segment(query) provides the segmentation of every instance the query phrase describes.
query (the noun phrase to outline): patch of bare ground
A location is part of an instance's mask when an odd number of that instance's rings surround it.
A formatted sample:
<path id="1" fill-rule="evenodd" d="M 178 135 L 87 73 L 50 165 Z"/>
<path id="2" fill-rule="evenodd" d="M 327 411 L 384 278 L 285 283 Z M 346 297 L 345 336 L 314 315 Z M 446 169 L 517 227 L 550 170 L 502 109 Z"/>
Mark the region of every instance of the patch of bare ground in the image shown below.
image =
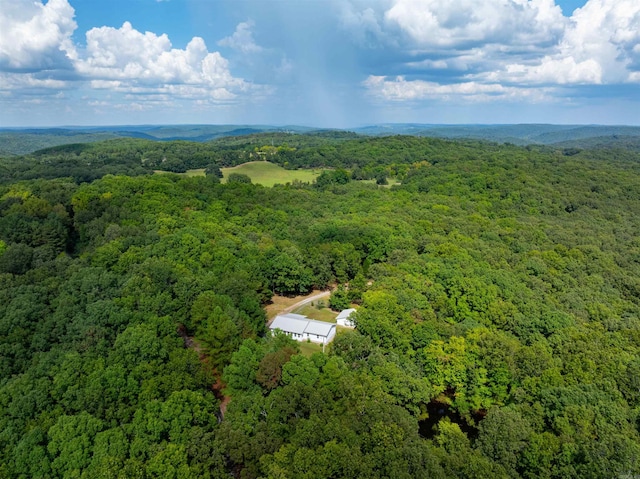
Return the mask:
<path id="1" fill-rule="evenodd" d="M 310 294 L 297 296 L 287 296 L 273 295 L 271 302 L 265 307 L 268 322 L 270 323 L 276 315 L 290 312 L 306 304 L 316 300 L 328 298 L 332 292 L 328 291 L 314 290 Z"/>

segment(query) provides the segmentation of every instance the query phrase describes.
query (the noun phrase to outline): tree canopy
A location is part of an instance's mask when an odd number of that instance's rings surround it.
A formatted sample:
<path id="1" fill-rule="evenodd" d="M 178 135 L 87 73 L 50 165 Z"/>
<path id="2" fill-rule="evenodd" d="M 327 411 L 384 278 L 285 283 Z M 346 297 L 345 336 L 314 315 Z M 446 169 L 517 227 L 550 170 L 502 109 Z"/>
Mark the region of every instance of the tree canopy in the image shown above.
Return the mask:
<path id="1" fill-rule="evenodd" d="M 640 217 L 640 158 L 635 150 L 567 150 L 404 137 L 362 138 L 347 134 L 291 138 L 264 150 L 264 137 L 235 138 L 210 144 L 124 140 L 59 148 L 3 162 L 11 172 L 0 184 L 0 476 L 21 478 L 70 477 L 266 477 L 443 477 L 601 478 L 640 474 Z M 268 336 L 264 308 L 275 295 L 295 295 L 336 286 L 330 302 L 337 308 L 357 302 L 356 330 L 339 333 L 326 354 L 304 355 L 298 343 L 283 335 Z M 210 178 L 147 174 L 182 151 L 175 168 L 227 166 L 258 152 L 290 167 L 332 167 L 320 182 L 266 187 L 243 182 L 223 184 Z M 402 183 L 389 188 L 358 180 L 366 172 L 399 178 Z"/>

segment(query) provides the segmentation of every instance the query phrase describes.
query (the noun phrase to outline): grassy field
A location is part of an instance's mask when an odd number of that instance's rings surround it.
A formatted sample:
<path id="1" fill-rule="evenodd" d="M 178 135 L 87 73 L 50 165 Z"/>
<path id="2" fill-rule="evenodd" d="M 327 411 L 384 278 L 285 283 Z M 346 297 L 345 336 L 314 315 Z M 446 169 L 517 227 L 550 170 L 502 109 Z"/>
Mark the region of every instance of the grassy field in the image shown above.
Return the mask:
<path id="1" fill-rule="evenodd" d="M 250 177 L 253 183 L 259 184 L 269 187 L 278 184 L 284 184 L 298 180 L 304 182 L 312 182 L 321 173 L 322 169 L 308 170 L 287 170 L 275 164 L 265 161 L 257 161 L 247 163 L 231 168 L 222 168 L 223 177 L 222 181 L 224 184 L 231 173 L 237 173 L 244 174 Z"/>
<path id="2" fill-rule="evenodd" d="M 323 169 L 316 169 L 310 170 L 306 169 L 292 170 L 287 170 L 275 164 L 265 161 L 255 161 L 229 168 L 221 168 L 223 175 L 221 182 L 226 183 L 228 176 L 232 173 L 239 173 L 244 174 L 250 177 L 253 183 L 265 186 L 270 187 L 276 184 L 284 184 L 292 182 L 295 180 L 311 183 L 320 175 Z M 186 173 L 177 173 L 182 176 L 205 176 L 205 168 L 188 170 Z M 400 183 L 396 178 L 388 178 L 388 185 L 383 186 L 389 188 Z M 375 184 L 377 180 L 360 180 L 362 183 Z M 157 174 L 168 174 L 172 172 L 160 170 L 153 170 Z"/>
<path id="3" fill-rule="evenodd" d="M 191 177 L 194 176 L 205 176 L 205 168 L 200 168 L 202 169 L 197 169 L 187 170 L 187 173 L 186 171 L 185 176 Z"/>
<path id="4" fill-rule="evenodd" d="M 156 174 L 177 174 L 181 176 L 193 177 L 196 176 L 205 176 L 205 168 L 200 168 L 202 169 L 194 169 L 188 170 L 184 173 L 175 173 L 167 171 L 161 170 L 154 170 L 155 175 Z"/>
<path id="5" fill-rule="evenodd" d="M 336 319 L 337 313 L 336 313 L 325 307 L 325 308 L 320 309 L 315 306 L 309 304 L 301 307 L 292 312 L 303 315 L 304 315 L 311 319 L 333 323 L 336 323 Z"/>
<path id="6" fill-rule="evenodd" d="M 322 346 L 323 345 L 310 342 L 300 342 L 300 353 L 305 356 L 309 357 L 315 353 L 318 352 L 322 352 Z"/>
<path id="7" fill-rule="evenodd" d="M 250 177 L 253 183 L 265 186 L 270 187 L 276 184 L 285 184 L 297 180 L 311 183 L 322 171 L 321 169 L 309 170 L 287 170 L 275 164 L 265 161 L 257 161 L 247 163 L 231 168 L 222 168 L 223 177 L 221 182 L 226 183 L 228 176 L 232 173 L 239 173 L 244 174 Z M 205 169 L 193 169 L 183 173 L 178 174 L 182 176 L 205 176 Z M 171 172 L 160 170 L 153 170 L 158 174 L 166 174 Z"/>
<path id="8" fill-rule="evenodd" d="M 384 185 L 384 187 L 389 188 L 396 185 L 400 185 L 401 183 L 400 181 L 395 178 L 389 178 L 387 179 L 388 183 L 387 185 Z M 376 180 L 374 179 L 370 179 L 372 180 L 359 180 L 363 183 L 372 184 L 376 184 Z"/>

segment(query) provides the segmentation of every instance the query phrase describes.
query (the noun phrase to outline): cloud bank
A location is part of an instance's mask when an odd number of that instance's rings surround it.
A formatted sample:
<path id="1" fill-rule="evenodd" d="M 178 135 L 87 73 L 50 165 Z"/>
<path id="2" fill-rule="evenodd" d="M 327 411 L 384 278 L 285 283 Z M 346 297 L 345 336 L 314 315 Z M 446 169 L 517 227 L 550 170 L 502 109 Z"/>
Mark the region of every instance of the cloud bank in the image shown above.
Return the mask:
<path id="1" fill-rule="evenodd" d="M 458 97 L 462 100 L 482 98 L 487 101 L 509 98 L 514 101 L 540 101 L 564 87 L 586 85 L 613 85 L 640 82 L 640 3 L 636 0 L 590 0 L 567 18 L 553 0 L 451 0 L 447 2 L 436 0 L 393 0 L 377 3 L 377 12 L 368 7 L 357 12 L 354 2 L 342 10 L 343 26 L 354 29 L 356 38 L 366 33 L 379 38 L 379 47 L 392 49 L 409 60 L 394 69 L 403 71 L 403 75 L 397 78 L 384 72 L 373 72 L 361 83 L 373 97 L 393 101 Z M 447 71 L 448 75 L 443 77 L 437 71 Z"/>

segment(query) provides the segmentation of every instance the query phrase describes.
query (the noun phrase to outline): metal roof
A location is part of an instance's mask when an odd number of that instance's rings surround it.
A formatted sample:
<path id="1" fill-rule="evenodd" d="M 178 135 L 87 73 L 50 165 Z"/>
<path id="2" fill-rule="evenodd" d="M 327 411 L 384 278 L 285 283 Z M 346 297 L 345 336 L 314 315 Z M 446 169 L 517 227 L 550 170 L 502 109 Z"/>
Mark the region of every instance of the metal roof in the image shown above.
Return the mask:
<path id="1" fill-rule="evenodd" d="M 305 333 L 318 335 L 327 337 L 330 333 L 331 329 L 336 327 L 333 323 L 321 322 L 323 321 L 308 320 L 308 324 L 305 330 Z"/>
<path id="2" fill-rule="evenodd" d="M 307 326 L 308 320 L 303 317 L 292 317 L 295 316 L 301 316 L 299 315 L 278 315 L 273 321 L 270 326 L 271 330 L 278 329 L 290 333 L 303 334 Z"/>
<path id="3" fill-rule="evenodd" d="M 356 311 L 356 309 L 354 308 L 348 308 L 350 309 L 346 309 L 340 312 L 337 317 L 336 320 L 348 319 L 351 315 L 352 313 Z"/>
<path id="4" fill-rule="evenodd" d="M 279 315 L 279 316 L 288 318 L 302 320 L 307 321 L 310 319 L 306 317 L 306 316 L 298 314 L 292 313 L 285 313 L 287 314 Z"/>
<path id="5" fill-rule="evenodd" d="M 332 328 L 335 328 L 335 324 L 310 319 L 305 316 L 296 314 L 284 314 L 276 316 L 269 327 L 272 330 L 279 329 L 285 332 L 290 333 L 301 334 L 305 333 L 328 337 Z"/>

